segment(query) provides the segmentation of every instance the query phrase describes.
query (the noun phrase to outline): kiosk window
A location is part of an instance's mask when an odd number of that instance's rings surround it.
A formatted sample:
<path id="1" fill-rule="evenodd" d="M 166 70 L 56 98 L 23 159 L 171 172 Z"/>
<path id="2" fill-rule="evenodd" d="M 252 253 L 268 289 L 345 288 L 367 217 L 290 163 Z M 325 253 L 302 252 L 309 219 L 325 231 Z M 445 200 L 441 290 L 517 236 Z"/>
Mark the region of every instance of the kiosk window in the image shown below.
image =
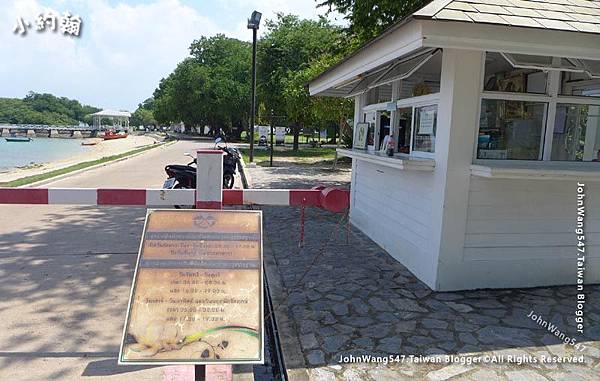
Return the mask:
<path id="1" fill-rule="evenodd" d="M 390 133 L 390 113 L 386 111 L 383 111 L 379 113 L 380 122 L 379 139 L 379 150 L 385 149 L 385 147 L 383 147 L 384 137 Z"/>
<path id="2" fill-rule="evenodd" d="M 600 161 L 600 61 L 566 57 L 536 56 L 506 52 L 500 53 L 487 52 L 486 58 L 476 159 L 502 159 L 558 161 Z"/>
<path id="3" fill-rule="evenodd" d="M 374 136 L 375 126 L 376 112 L 370 112 L 364 114 L 364 122 L 369 124 L 368 125 L 367 140 L 367 145 L 369 146 L 373 146 L 374 144 Z"/>
<path id="4" fill-rule="evenodd" d="M 437 125 L 437 105 L 430 105 L 432 106 L 417 107 L 414 109 L 415 115 L 415 130 L 413 136 L 413 151 L 417 151 L 431 153 L 435 153 L 435 137 Z"/>
<path id="5" fill-rule="evenodd" d="M 561 79 L 560 94 L 567 96 L 590 97 L 600 97 L 600 78 L 592 78 L 586 73 L 564 72 L 561 75 Z"/>
<path id="6" fill-rule="evenodd" d="M 542 139 L 544 128 L 544 119 L 546 104 L 538 102 L 513 101 L 484 99 L 482 102 L 477 154 L 477 159 L 503 159 L 526 160 L 542 160 Z"/>
<path id="7" fill-rule="evenodd" d="M 567 104 L 557 104 L 555 124 L 553 134 L 553 138 L 551 160 L 564 161 L 600 161 L 600 106 Z"/>
<path id="8" fill-rule="evenodd" d="M 411 137 L 412 117 L 412 108 L 403 108 L 397 110 L 398 116 L 398 134 L 397 145 L 398 143 L 397 151 L 401 153 L 408 154 L 410 153 L 410 141 Z"/>
<path id="9" fill-rule="evenodd" d="M 542 94 L 546 92 L 547 74 L 543 71 L 534 69 L 522 68 L 516 68 L 510 63 L 499 53 L 487 53 L 486 57 L 484 87 L 484 91 L 491 91 L 517 93 L 531 93 Z"/>

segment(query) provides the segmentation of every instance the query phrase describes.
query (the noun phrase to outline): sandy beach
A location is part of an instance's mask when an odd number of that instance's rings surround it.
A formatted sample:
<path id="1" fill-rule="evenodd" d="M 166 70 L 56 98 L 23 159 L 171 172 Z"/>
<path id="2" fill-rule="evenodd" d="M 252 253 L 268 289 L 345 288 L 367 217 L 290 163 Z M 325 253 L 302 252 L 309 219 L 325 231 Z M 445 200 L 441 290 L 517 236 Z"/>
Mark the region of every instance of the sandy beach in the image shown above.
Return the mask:
<path id="1" fill-rule="evenodd" d="M 121 154 L 148 145 L 157 143 L 158 141 L 155 137 L 140 135 L 129 135 L 127 138 L 105 141 L 99 138 L 89 139 L 82 139 L 82 141 L 87 140 L 95 140 L 99 142 L 95 145 L 89 146 L 85 153 L 79 154 L 65 159 L 37 164 L 34 166 L 23 168 L 16 168 L 0 174 L 0 183 L 7 182 L 26 177 L 45 173 L 51 171 L 71 166 L 80 163 L 100 159 L 104 157 Z"/>

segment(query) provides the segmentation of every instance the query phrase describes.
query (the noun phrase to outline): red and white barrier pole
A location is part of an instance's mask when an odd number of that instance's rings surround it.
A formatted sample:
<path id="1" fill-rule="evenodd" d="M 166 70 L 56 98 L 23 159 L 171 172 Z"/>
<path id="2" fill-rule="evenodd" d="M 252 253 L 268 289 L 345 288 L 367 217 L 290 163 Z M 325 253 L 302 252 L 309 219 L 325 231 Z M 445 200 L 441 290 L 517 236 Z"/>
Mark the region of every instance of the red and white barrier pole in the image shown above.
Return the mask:
<path id="1" fill-rule="evenodd" d="M 327 188 L 323 190 L 305 189 L 223 189 L 220 202 L 215 195 L 210 195 L 211 200 L 204 199 L 196 200 L 197 191 L 190 189 L 125 189 L 81 188 L 0 188 L 0 204 L 38 204 L 61 205 L 92 205 L 135 206 L 159 206 L 190 205 L 198 203 L 205 208 L 219 208 L 223 205 L 244 205 L 303 206 L 320 207 L 332 212 L 340 212 L 346 209 L 349 203 L 347 190 Z"/>
<path id="2" fill-rule="evenodd" d="M 70 205 L 157 206 L 192 205 L 197 201 L 206 208 L 212 206 L 219 207 L 223 205 L 256 205 L 320 207 L 333 212 L 340 212 L 346 209 L 349 204 L 348 191 L 335 188 L 311 189 L 224 189 L 220 200 L 213 194 L 210 200 L 204 199 L 196 200 L 197 190 L 191 189 L 115 189 L 93 188 L 0 188 L 0 204 L 37 204 Z"/>

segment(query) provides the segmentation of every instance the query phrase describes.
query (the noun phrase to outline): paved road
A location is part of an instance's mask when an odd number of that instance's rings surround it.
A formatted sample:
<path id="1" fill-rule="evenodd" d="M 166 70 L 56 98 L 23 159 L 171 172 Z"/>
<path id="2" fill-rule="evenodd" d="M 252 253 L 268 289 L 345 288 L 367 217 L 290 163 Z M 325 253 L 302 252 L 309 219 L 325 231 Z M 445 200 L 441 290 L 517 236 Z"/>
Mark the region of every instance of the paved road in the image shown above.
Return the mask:
<path id="1" fill-rule="evenodd" d="M 51 206 L 13 206 L 1 205 L 0 210 L 0 328 L 0 380 L 81 380 L 111 379 L 161 380 L 163 376 L 162 367 L 118 367 L 116 361 L 137 251 L 146 208 Z M 139 156 L 45 185 L 55 187 L 161 187 L 165 177 L 163 169 L 167 163 L 185 163 L 189 160 L 182 153 L 208 147 L 209 143 L 179 142 L 169 146 L 157 148 Z"/>

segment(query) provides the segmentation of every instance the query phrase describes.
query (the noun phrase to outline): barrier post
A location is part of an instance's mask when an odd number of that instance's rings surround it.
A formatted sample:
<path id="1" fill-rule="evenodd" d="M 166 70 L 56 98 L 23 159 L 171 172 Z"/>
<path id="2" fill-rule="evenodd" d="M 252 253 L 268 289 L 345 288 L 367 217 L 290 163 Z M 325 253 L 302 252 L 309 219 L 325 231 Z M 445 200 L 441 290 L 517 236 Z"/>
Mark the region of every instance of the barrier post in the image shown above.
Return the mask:
<path id="1" fill-rule="evenodd" d="M 220 150 L 213 150 L 203 149 L 197 151 L 197 157 L 195 204 L 196 208 L 201 209 L 222 209 L 223 181 L 223 152 Z M 192 366 L 183 365 L 166 367 L 164 379 L 170 381 L 189 381 L 193 378 L 194 380 L 219 381 L 232 381 L 232 365 L 196 365 Z"/>
<path id="2" fill-rule="evenodd" d="M 197 150 L 197 168 L 196 172 L 197 176 L 196 183 L 196 208 L 207 209 L 222 209 L 223 199 L 223 152 L 220 150 L 205 150 Z M 195 374 L 196 380 L 217 381 L 232 381 L 232 365 L 195 365 Z"/>
<path id="3" fill-rule="evenodd" d="M 223 152 L 220 150 L 205 150 L 197 150 L 197 160 L 196 199 L 195 203 L 196 208 L 205 209 L 222 209 L 223 181 Z"/>

